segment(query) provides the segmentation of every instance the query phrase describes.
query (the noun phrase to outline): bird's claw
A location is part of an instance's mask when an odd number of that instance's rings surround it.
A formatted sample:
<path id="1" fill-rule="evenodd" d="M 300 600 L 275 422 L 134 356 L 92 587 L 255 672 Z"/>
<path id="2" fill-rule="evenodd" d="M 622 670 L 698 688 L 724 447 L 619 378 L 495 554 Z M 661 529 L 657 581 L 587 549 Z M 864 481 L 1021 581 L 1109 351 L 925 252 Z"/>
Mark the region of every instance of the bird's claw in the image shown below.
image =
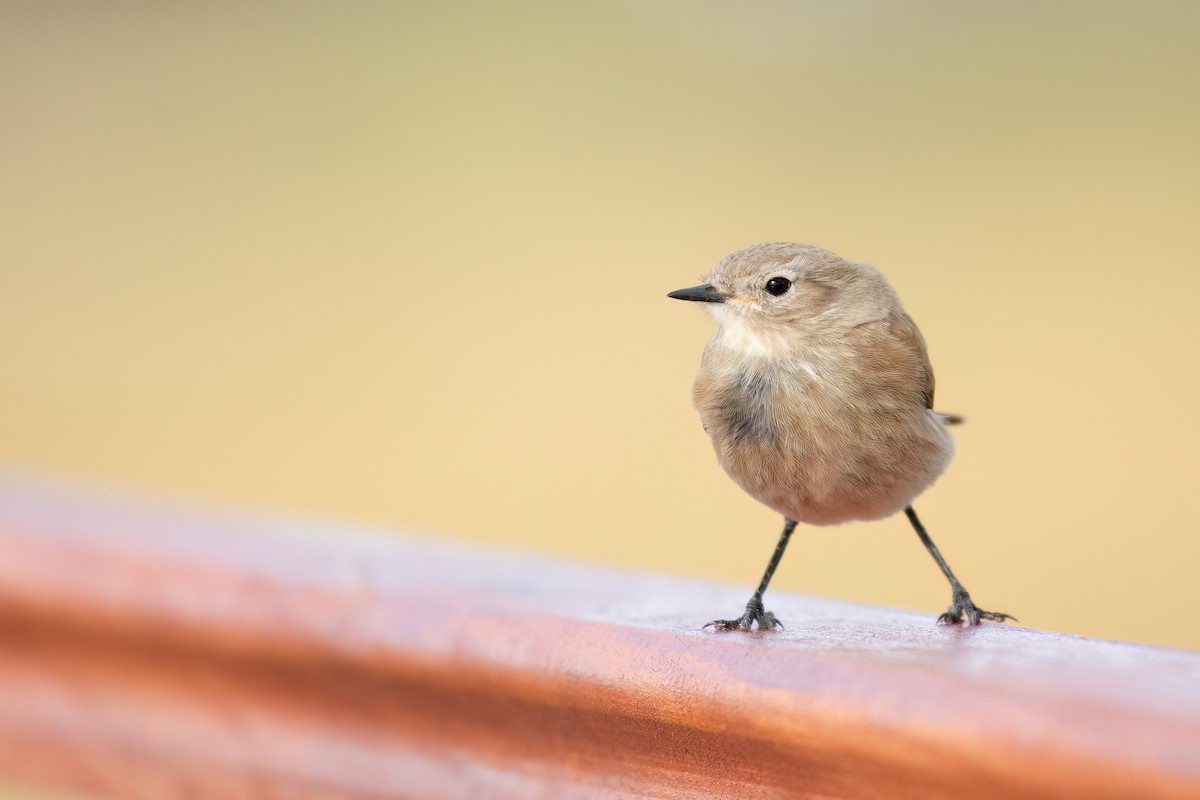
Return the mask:
<path id="1" fill-rule="evenodd" d="M 741 630 L 748 631 L 756 626 L 761 630 L 783 629 L 784 625 L 780 622 L 772 612 L 765 610 L 760 599 L 754 598 L 747 604 L 745 613 L 739 619 L 725 620 L 714 620 L 704 625 L 702 629 L 710 626 L 719 631 Z"/>
<path id="2" fill-rule="evenodd" d="M 961 624 L 965 616 L 968 625 L 979 625 L 982 620 L 1001 622 L 1008 620 L 1018 621 L 1014 616 L 1003 613 L 988 611 L 980 609 L 974 604 L 969 594 L 965 591 L 955 593 L 947 611 L 939 616 L 937 624 Z"/>

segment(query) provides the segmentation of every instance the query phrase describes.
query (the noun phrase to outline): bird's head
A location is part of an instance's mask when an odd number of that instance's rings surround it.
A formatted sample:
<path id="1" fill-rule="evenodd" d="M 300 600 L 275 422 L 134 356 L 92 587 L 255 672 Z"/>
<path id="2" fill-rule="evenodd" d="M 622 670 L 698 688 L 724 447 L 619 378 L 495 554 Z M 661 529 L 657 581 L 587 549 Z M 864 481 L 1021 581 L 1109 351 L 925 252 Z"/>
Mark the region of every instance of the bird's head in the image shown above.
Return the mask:
<path id="1" fill-rule="evenodd" d="M 763 243 L 734 252 L 722 259 L 700 285 L 672 292 L 667 296 L 676 299 L 705 302 L 732 345 L 751 350 L 774 351 L 817 327 L 823 331 L 881 318 L 897 301 L 885 279 L 871 267 L 844 259 L 828 251 L 809 245 L 793 243 Z"/>

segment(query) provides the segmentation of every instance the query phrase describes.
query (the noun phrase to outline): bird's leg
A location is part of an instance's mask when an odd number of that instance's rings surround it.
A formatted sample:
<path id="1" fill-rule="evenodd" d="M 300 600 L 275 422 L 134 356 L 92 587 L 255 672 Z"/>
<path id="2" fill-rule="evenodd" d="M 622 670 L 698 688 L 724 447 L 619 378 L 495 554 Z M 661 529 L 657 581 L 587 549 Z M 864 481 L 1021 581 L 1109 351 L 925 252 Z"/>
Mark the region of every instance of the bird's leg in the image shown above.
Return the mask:
<path id="1" fill-rule="evenodd" d="M 934 559 L 952 587 L 952 601 L 947 611 L 938 617 L 938 624 L 961 624 L 964 614 L 969 624 L 978 625 L 982 619 L 1000 622 L 1010 619 L 1016 621 L 1016 618 L 1004 613 L 985 611 L 975 606 L 969 594 L 953 573 L 910 505 L 905 508 L 905 513 L 925 547 Z"/>
<path id="2" fill-rule="evenodd" d="M 759 629 L 768 630 L 778 627 L 783 627 L 773 613 L 765 610 L 762 598 L 787 546 L 790 537 L 796 526 L 796 521 L 785 518 L 785 525 L 778 543 L 757 589 L 746 606 L 745 612 L 740 618 L 731 620 L 715 620 L 708 623 L 703 627 L 713 626 L 715 630 L 750 630 L 755 623 Z"/>

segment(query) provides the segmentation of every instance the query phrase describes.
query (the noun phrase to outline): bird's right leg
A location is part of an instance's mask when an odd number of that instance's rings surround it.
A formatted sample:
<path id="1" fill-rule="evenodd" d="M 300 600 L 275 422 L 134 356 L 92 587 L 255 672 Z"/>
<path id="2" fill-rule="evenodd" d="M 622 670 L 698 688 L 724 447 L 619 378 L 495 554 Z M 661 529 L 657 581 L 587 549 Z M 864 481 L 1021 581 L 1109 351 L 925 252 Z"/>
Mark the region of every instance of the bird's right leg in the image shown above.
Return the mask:
<path id="1" fill-rule="evenodd" d="M 797 523 L 793 520 L 785 518 L 785 525 L 778 543 L 757 589 L 746 606 L 745 612 L 740 618 L 729 620 L 714 620 L 706 624 L 705 628 L 711 626 L 718 630 L 749 630 L 755 625 L 763 631 L 783 626 L 772 612 L 765 610 L 762 598 L 781 559 Z"/>

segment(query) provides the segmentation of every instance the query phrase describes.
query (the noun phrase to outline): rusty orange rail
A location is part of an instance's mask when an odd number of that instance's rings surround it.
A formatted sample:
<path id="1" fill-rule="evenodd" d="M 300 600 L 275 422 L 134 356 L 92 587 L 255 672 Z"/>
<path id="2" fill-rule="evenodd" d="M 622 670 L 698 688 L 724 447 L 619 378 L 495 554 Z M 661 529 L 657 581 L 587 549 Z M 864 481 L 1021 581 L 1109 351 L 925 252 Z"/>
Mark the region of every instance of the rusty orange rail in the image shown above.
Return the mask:
<path id="1" fill-rule="evenodd" d="M 271 518 L 252 519 L 100 498 L 0 480 L 0 781 L 119 798 L 326 798 L 869 797 L 891 798 L 1200 797 L 1200 655 L 993 624 L 970 630 L 932 626 L 931 616 L 774 593 L 771 606 L 790 625 L 785 632 L 738 634 L 704 632 L 696 623 L 744 603 L 744 589 L 592 567 L 482 548 Z"/>

